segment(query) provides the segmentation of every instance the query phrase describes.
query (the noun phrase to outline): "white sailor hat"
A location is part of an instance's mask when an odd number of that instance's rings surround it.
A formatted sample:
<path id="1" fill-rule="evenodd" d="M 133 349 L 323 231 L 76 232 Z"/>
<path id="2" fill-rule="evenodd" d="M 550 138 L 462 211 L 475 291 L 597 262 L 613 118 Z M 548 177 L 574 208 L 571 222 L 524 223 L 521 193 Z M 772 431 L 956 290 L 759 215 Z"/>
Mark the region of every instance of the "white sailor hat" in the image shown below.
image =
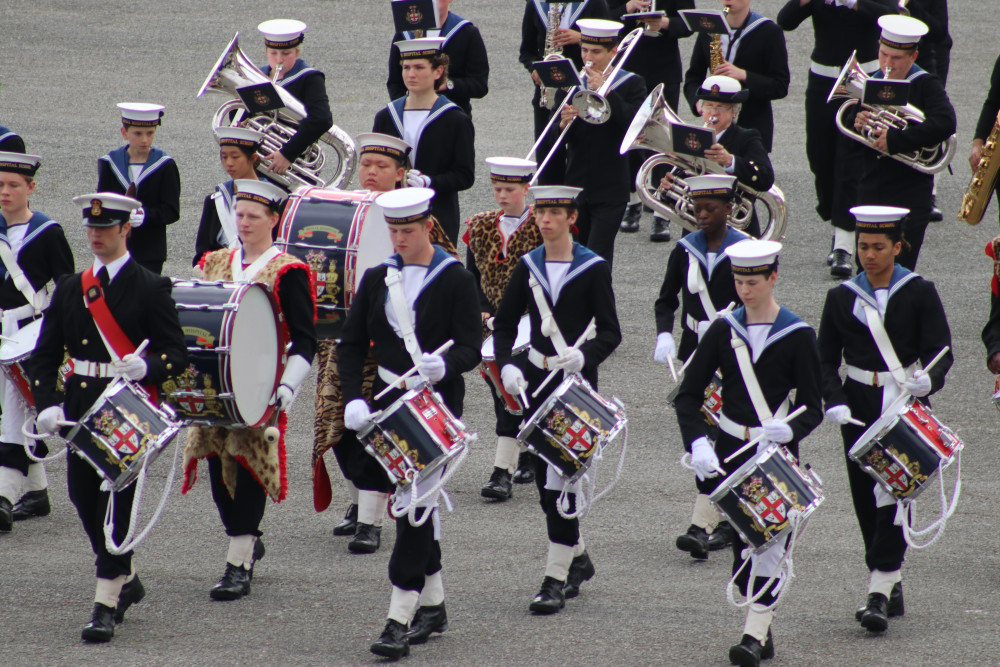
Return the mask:
<path id="1" fill-rule="evenodd" d="M 624 27 L 622 23 L 603 19 L 581 19 L 576 22 L 581 34 L 580 43 L 606 46 L 611 47 L 618 43 L 619 39 L 618 37 L 620 30 Z"/>
<path id="2" fill-rule="evenodd" d="M 731 104 L 744 102 L 749 96 L 749 91 L 743 89 L 739 81 L 731 77 L 720 75 L 714 75 L 706 78 L 697 92 L 697 98 L 705 100 Z"/>
<path id="3" fill-rule="evenodd" d="M 913 17 L 897 15 L 883 15 L 878 20 L 878 24 L 882 29 L 879 42 L 887 47 L 906 50 L 916 49 L 921 38 L 928 33 L 929 29 L 925 23 Z"/>
<path id="4" fill-rule="evenodd" d="M 164 106 L 156 104 L 140 103 L 120 103 L 116 105 L 120 110 L 123 124 L 127 126 L 150 127 L 154 127 L 161 124 L 161 118 L 163 114 Z"/>
<path id="5" fill-rule="evenodd" d="M 537 168 L 537 162 L 514 157 L 490 157 L 485 160 L 490 167 L 490 179 L 495 182 L 518 183 L 526 183 L 530 181 Z"/>
<path id="6" fill-rule="evenodd" d="M 0 172 L 9 172 L 21 174 L 28 177 L 34 176 L 40 164 L 40 157 L 16 152 L 0 152 Z"/>
<path id="7" fill-rule="evenodd" d="M 359 156 L 369 152 L 388 156 L 402 163 L 406 160 L 412 149 L 409 143 L 400 138 L 380 133 L 371 132 L 359 134 L 356 139 Z"/>
<path id="8" fill-rule="evenodd" d="M 735 195 L 735 189 L 736 177 L 724 174 L 709 174 L 705 175 L 688 177 L 685 180 L 689 189 L 689 195 L 693 198 L 715 198 L 727 200 L 733 199 Z"/>
<path id="9" fill-rule="evenodd" d="M 426 37 L 408 40 L 402 40 L 395 42 L 400 54 L 401 60 L 420 58 L 433 58 L 440 54 L 444 42 L 444 38 L 432 38 Z"/>
<path id="10" fill-rule="evenodd" d="M 726 249 L 726 253 L 730 260 L 733 274 L 742 275 L 751 275 L 771 272 L 776 268 L 778 257 L 783 245 L 775 241 L 750 239 L 733 245 Z"/>
<path id="11" fill-rule="evenodd" d="M 232 146 L 255 150 L 259 148 L 265 137 L 263 133 L 248 128 L 236 127 L 220 127 L 213 132 L 217 142 L 221 146 Z"/>
<path id="12" fill-rule="evenodd" d="M 898 229 L 903 218 L 909 214 L 910 210 L 902 207 L 871 205 L 853 206 L 849 212 L 855 217 L 856 223 L 855 232 L 860 233 L 889 233 Z"/>
<path id="13" fill-rule="evenodd" d="M 382 209 L 386 222 L 391 225 L 398 225 L 419 222 L 427 218 L 430 214 L 430 203 L 435 193 L 434 189 L 419 187 L 407 187 L 384 193 L 378 196 L 375 201 Z"/>
<path id="14" fill-rule="evenodd" d="M 252 201 L 263 205 L 275 211 L 279 210 L 282 204 L 287 197 L 287 193 L 279 187 L 267 181 L 251 179 L 234 179 L 235 201 Z"/>
<path id="15" fill-rule="evenodd" d="M 133 198 L 114 193 L 100 192 L 78 196 L 73 199 L 74 204 L 82 207 L 83 225 L 87 227 L 108 227 L 129 221 L 130 216 L 133 211 L 141 207 L 141 202 Z"/>
<path id="16" fill-rule="evenodd" d="M 277 49 L 290 49 L 300 45 L 303 41 L 307 26 L 304 22 L 292 19 L 273 19 L 260 23 L 257 27 L 258 31 L 263 35 L 266 47 Z"/>
<path id="17" fill-rule="evenodd" d="M 532 186 L 529 191 L 534 200 L 534 208 L 557 207 L 564 207 L 577 208 L 577 196 L 582 192 L 582 188 L 560 185 Z"/>

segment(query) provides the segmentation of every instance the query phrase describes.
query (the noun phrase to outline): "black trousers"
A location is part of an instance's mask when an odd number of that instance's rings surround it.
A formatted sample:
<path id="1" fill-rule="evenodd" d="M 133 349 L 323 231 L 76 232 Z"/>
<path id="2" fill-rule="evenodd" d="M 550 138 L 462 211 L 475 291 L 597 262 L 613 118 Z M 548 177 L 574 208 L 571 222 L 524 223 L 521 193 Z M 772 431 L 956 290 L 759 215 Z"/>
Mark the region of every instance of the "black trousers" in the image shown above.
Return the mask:
<path id="1" fill-rule="evenodd" d="M 212 494 L 227 535 L 231 536 L 252 535 L 259 537 L 263 534 L 259 529 L 265 510 L 267 497 L 266 491 L 243 465 L 238 465 L 235 495 L 231 498 L 222 477 L 222 464 L 217 456 L 207 458 Z"/>
<path id="2" fill-rule="evenodd" d="M 856 203 L 858 178 L 860 173 L 860 166 L 847 164 L 851 153 L 849 144 L 852 140 L 841 134 L 836 128 L 835 117 L 844 100 L 826 101 L 836 80 L 809 72 L 805 102 L 806 134 L 806 153 L 813 176 L 817 201 L 816 212 L 824 222 L 832 220 L 834 226 L 853 232 L 854 222 L 847 210 Z"/>
<path id="3" fill-rule="evenodd" d="M 579 231 L 577 240 L 607 261 L 610 267 L 613 263 L 614 245 L 617 236 L 627 203 L 627 199 L 615 202 L 597 201 L 589 201 L 584 192 L 583 199 L 580 203 L 577 225 Z"/>
<path id="4" fill-rule="evenodd" d="M 426 577 L 434 574 L 442 569 L 440 542 L 434 538 L 434 518 L 429 519 L 420 527 L 411 526 L 408 517 L 404 516 L 396 519 L 396 539 L 390 559 L 388 568 L 390 582 L 396 587 L 404 590 L 419 591 L 423 589 Z M 417 520 L 421 520 L 428 508 L 421 508 L 416 511 Z"/>
<path id="5" fill-rule="evenodd" d="M 131 571 L 132 551 L 116 556 L 107 551 L 103 526 L 110 493 L 99 490 L 103 479 L 87 462 L 71 452 L 67 457 L 67 477 L 69 498 L 75 507 L 96 555 L 95 564 L 97 577 L 105 579 L 113 579 L 121 575 L 128 575 Z M 112 534 L 116 543 L 121 543 L 125 538 L 128 528 L 135 490 L 134 484 L 115 495 L 115 509 Z"/>
<path id="6" fill-rule="evenodd" d="M 535 480 L 540 496 L 540 504 L 545 514 L 548 539 L 552 542 L 573 547 L 579 540 L 579 519 L 567 519 L 562 517 L 557 510 L 557 504 L 560 492 L 545 488 L 548 464 L 545 460 L 537 456 L 532 456 L 535 469 Z M 569 500 L 570 510 L 566 513 L 570 513 L 576 510 L 575 495 L 571 493 L 566 495 Z"/>
<path id="7" fill-rule="evenodd" d="M 339 442 L 332 449 L 339 466 L 344 476 L 360 490 L 364 490 L 385 493 L 391 492 L 395 487 L 374 457 L 367 453 L 357 438 L 356 432 L 345 429 Z"/>
<path id="8" fill-rule="evenodd" d="M 28 475 L 28 467 L 32 462 L 28 457 L 23 446 L 19 444 L 7 443 L 0 442 L 0 467 L 5 467 L 15 469 L 24 475 Z M 35 445 L 34 452 L 35 456 L 42 457 L 48 455 L 48 449 L 43 440 L 37 440 Z M 11 499 L 13 502 L 17 499 Z"/>
<path id="9" fill-rule="evenodd" d="M 733 556 L 732 573 L 740 571 L 735 582 L 741 594 L 745 597 L 755 596 L 767 585 L 767 590 L 757 599 L 757 604 L 769 606 L 773 604 L 776 596 L 775 590 L 780 580 L 776 580 L 768 585 L 769 576 L 755 576 L 752 590 L 748 589 L 750 570 L 753 564 L 747 563 L 744 567 L 742 553 L 749 546 L 735 533 L 732 545 Z M 787 539 L 785 545 L 787 549 Z"/>

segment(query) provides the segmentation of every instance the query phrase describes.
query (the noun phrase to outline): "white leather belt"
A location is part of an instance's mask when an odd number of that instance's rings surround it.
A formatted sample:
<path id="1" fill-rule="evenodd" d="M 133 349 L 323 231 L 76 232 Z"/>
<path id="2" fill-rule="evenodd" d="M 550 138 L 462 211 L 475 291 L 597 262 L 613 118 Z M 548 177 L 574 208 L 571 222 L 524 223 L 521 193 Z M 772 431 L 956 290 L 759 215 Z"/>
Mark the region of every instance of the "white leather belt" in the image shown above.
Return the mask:
<path id="1" fill-rule="evenodd" d="M 379 365 L 377 372 L 380 378 L 388 385 L 396 384 L 401 389 L 406 390 L 412 388 L 423 381 L 418 374 L 396 383 L 400 376 L 392 371 Z"/>
<path id="2" fill-rule="evenodd" d="M 111 362 L 97 362 L 80 360 L 75 358 L 70 358 L 73 374 L 96 378 L 110 378 L 116 375 Z"/>
<path id="3" fill-rule="evenodd" d="M 815 74 L 821 76 L 834 79 L 838 78 L 844 66 L 823 65 L 812 60 L 810 67 L 810 71 Z M 871 74 L 879 69 L 878 61 L 875 60 L 860 64 L 862 70 L 867 74 Z"/>
<path id="4" fill-rule="evenodd" d="M 697 320 L 690 315 L 686 315 L 685 324 L 689 330 L 693 332 L 698 333 L 701 322 Z"/>
<path id="5" fill-rule="evenodd" d="M 893 381 L 890 371 L 874 371 L 862 369 L 851 365 L 847 365 L 847 377 L 857 382 L 868 386 L 881 387 L 885 386 L 889 381 Z M 915 363 L 905 369 L 907 377 L 911 377 L 915 369 Z"/>
<path id="6" fill-rule="evenodd" d="M 754 439 L 763 433 L 763 427 L 750 427 L 739 424 L 729 418 L 725 414 L 721 414 L 719 420 L 719 426 L 722 431 L 734 437 L 747 441 Z"/>
<path id="7" fill-rule="evenodd" d="M 4 316 L 10 316 L 18 321 L 33 317 L 36 312 L 35 308 L 30 304 L 26 304 L 15 308 L 4 310 L 2 312 Z"/>
<path id="8" fill-rule="evenodd" d="M 532 347 L 529 349 L 528 356 L 529 361 L 537 368 L 547 371 L 555 369 L 556 356 L 551 356 L 547 357 Z"/>

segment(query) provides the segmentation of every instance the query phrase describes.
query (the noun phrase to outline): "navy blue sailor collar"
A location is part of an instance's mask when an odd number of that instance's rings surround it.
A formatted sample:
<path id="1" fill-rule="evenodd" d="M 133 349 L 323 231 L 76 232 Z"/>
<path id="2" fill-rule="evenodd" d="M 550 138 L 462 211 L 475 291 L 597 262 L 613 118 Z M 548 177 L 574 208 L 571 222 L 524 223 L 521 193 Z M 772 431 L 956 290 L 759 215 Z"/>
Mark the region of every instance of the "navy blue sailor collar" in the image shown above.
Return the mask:
<path id="1" fill-rule="evenodd" d="M 771 345 L 800 329 L 807 329 L 811 327 L 790 310 L 783 306 L 779 306 L 779 312 L 773 323 L 760 351 L 761 354 Z M 725 315 L 725 319 L 730 326 L 737 334 L 742 339 L 750 346 L 751 342 L 746 321 L 746 308 L 742 306 Z"/>
<path id="2" fill-rule="evenodd" d="M 453 12 L 450 11 L 444 23 L 441 27 L 438 36 L 444 39 L 441 46 L 443 50 L 449 41 L 463 26 L 471 23 Z M 411 31 L 406 31 L 401 35 L 407 40 L 415 39 L 415 34 Z"/>
<path id="3" fill-rule="evenodd" d="M 100 159 L 106 161 L 111 167 L 113 174 L 125 189 L 133 182 L 130 176 L 129 165 L 128 146 L 125 145 L 108 153 Z M 137 188 L 144 179 L 164 164 L 173 159 L 155 146 L 150 148 L 150 153 L 139 174 L 135 181 Z"/>
<path id="4" fill-rule="evenodd" d="M 545 266 L 545 249 L 544 244 L 524 255 L 523 259 L 528 269 L 538 282 L 553 304 L 557 302 L 562 289 L 574 279 L 578 277 L 591 267 L 606 260 L 587 248 L 574 241 L 573 248 L 573 258 L 562 283 L 554 294 L 548 280 L 548 276 Z"/>
<path id="5" fill-rule="evenodd" d="M 56 226 L 59 224 L 40 212 L 33 212 L 32 216 L 26 224 L 27 230 L 21 244 L 22 248 L 28 245 L 48 228 L 52 226 Z M 0 212 L 0 239 L 9 245 L 9 240 L 7 234 L 8 226 L 6 220 Z M 6 276 L 6 267 L 0 262 L 0 277 Z"/>
<path id="6" fill-rule="evenodd" d="M 911 67 L 904 79 L 908 81 L 912 81 L 920 77 L 928 74 L 928 72 L 914 63 Z M 884 70 L 880 69 L 871 75 L 871 78 L 876 79 L 884 79 L 885 77 Z"/>
<path id="7" fill-rule="evenodd" d="M 417 132 L 417 139 L 412 147 L 410 157 L 411 163 L 415 164 L 421 136 L 426 127 L 442 115 L 453 109 L 460 108 L 443 95 L 438 96 L 419 128 Z M 387 105 L 390 115 L 400 137 L 405 136 L 404 123 L 403 119 L 406 95 L 391 102 Z"/>
<path id="8" fill-rule="evenodd" d="M 572 26 L 580 16 L 585 9 L 589 5 L 589 0 L 584 0 L 580 2 L 558 3 L 570 5 L 567 9 L 570 11 L 569 20 L 569 25 Z M 548 26 L 548 15 L 549 9 L 552 3 L 539 0 L 533 0 L 533 3 L 540 18 L 543 26 Z"/>
<path id="9" fill-rule="evenodd" d="M 844 287 L 852 291 L 860 298 L 877 310 L 879 308 L 874 289 L 864 271 L 850 280 L 842 283 Z M 893 271 L 887 291 L 887 301 L 910 281 L 920 277 L 918 274 L 896 264 Z"/>
<path id="10" fill-rule="evenodd" d="M 705 269 L 710 279 L 715 268 L 721 263 L 721 259 L 726 255 L 726 250 L 737 243 L 750 239 L 748 235 L 730 226 L 727 230 L 717 254 L 715 262 L 710 265 L 708 260 L 707 239 L 703 231 L 699 230 L 681 238 L 677 244 L 683 246 L 690 256 L 695 258 Z"/>
<path id="11" fill-rule="evenodd" d="M 307 74 L 318 71 L 310 67 L 303 59 L 299 58 L 290 70 L 282 76 L 283 77 L 274 84 L 283 87 Z M 270 65 L 266 65 L 262 70 L 266 76 L 270 79 L 271 69 Z"/>
<path id="12" fill-rule="evenodd" d="M 460 262 L 438 245 L 433 245 L 434 253 L 427 267 L 427 271 L 418 294 L 418 299 L 420 294 L 452 264 Z M 394 268 L 401 272 L 404 265 L 402 259 L 398 253 L 391 256 L 382 263 L 385 266 Z M 388 299 L 388 290 L 385 297 Z"/>

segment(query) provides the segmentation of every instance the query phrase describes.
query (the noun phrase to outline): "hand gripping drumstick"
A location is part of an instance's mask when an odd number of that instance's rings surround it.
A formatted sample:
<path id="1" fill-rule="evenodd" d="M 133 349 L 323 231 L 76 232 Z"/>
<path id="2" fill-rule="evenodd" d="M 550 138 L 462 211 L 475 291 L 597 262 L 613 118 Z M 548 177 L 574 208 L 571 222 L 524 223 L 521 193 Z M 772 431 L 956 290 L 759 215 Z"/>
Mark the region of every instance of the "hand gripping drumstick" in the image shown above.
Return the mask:
<path id="1" fill-rule="evenodd" d="M 387 386 L 378 394 L 372 400 L 377 400 L 393 389 L 397 388 L 409 377 L 419 371 L 420 364 L 414 366 L 404 374 L 395 379 L 392 383 Z M 454 344 L 454 340 L 449 340 L 430 354 L 441 355 L 450 348 Z"/>
<path id="2" fill-rule="evenodd" d="M 566 349 L 579 349 L 596 331 L 596 321 L 592 319 L 585 330 L 571 347 Z M 552 369 L 540 385 L 532 394 L 532 398 L 536 398 L 540 392 L 544 389 L 554 376 L 560 369 Z"/>
<path id="3" fill-rule="evenodd" d="M 724 461 L 727 463 L 752 447 L 756 446 L 765 437 L 763 433 L 762 434 L 751 440 L 745 445 L 729 456 Z M 797 408 L 792 412 L 783 418 L 777 419 L 774 421 L 780 421 L 786 424 L 801 414 L 806 411 L 806 406 L 802 405 Z"/>
<path id="4" fill-rule="evenodd" d="M 668 365 L 669 363 L 671 373 L 675 382 L 677 382 L 678 374 L 683 374 L 693 359 L 693 352 L 692 352 L 682 366 L 678 373 L 674 373 L 674 365 L 672 359 L 668 358 Z M 735 306 L 734 302 L 730 302 L 723 310 L 717 312 L 716 319 L 720 318 L 732 312 Z"/>

